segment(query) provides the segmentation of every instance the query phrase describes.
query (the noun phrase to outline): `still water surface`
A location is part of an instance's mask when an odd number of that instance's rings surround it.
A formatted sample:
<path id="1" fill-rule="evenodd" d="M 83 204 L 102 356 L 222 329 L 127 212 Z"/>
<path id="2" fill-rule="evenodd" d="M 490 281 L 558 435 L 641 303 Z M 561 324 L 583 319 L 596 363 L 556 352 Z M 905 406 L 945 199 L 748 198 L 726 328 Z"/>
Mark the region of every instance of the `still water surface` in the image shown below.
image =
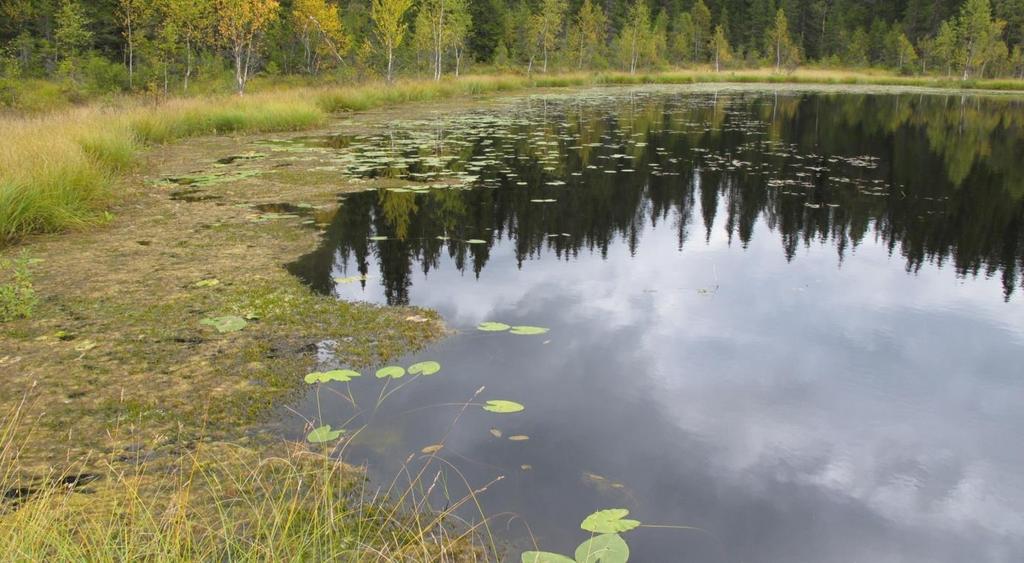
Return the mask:
<path id="1" fill-rule="evenodd" d="M 1024 311 L 1020 273 L 1024 260 L 1024 104 L 1006 99 L 926 95 L 640 89 L 515 98 L 481 112 L 440 113 L 428 119 L 387 123 L 370 135 L 306 140 L 347 174 L 392 181 L 392 188 L 345 195 L 320 248 L 289 267 L 315 289 L 342 299 L 436 308 L 458 334 L 396 363 L 439 360 L 440 374 L 385 383 L 371 376 L 317 390 L 292 408 L 319 422 L 365 428 L 344 450 L 348 462 L 368 462 L 373 477 L 386 484 L 410 454 L 445 438 L 444 457 L 476 488 L 504 476 L 480 497 L 496 536 L 516 543 L 507 558 L 516 561 L 531 528 L 541 549 L 570 553 L 586 536 L 578 522 L 596 508 L 625 507 L 646 524 L 699 526 L 708 533 L 643 528 L 626 534 L 635 561 L 906 562 L 1024 561 Z M 550 328 L 545 335 L 524 336 L 475 330 L 483 320 Z M 464 401 L 520 401 L 526 411 L 500 416 L 471 405 L 452 427 Z M 444 470 L 452 499 L 466 494 L 462 476 L 433 460 L 427 479 Z M 323 367 L 338 367 L 322 344 Z M 384 386 L 397 390 L 374 409 Z M 292 416 L 289 423 L 300 436 L 303 418 Z"/>

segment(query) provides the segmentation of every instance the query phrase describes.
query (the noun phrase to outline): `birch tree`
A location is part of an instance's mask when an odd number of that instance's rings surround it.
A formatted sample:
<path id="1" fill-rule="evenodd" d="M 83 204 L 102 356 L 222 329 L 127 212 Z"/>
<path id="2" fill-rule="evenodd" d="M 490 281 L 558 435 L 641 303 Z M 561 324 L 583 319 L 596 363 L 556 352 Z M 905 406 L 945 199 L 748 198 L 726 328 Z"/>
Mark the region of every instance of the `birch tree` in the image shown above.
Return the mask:
<path id="1" fill-rule="evenodd" d="M 236 88 L 239 95 L 243 95 L 261 46 L 262 35 L 270 24 L 277 18 L 279 7 L 277 0 L 218 0 L 217 7 L 220 18 L 218 29 L 222 39 L 230 51 L 234 63 Z"/>
<path id="2" fill-rule="evenodd" d="M 387 60 L 387 66 L 386 77 L 388 82 L 393 82 L 394 70 L 394 52 L 404 41 L 408 28 L 405 18 L 406 14 L 412 5 L 412 0 L 372 0 L 371 7 L 371 17 L 374 23 L 374 31 L 386 54 Z"/>
<path id="3" fill-rule="evenodd" d="M 583 69 L 585 63 L 591 60 L 604 41 L 607 31 L 607 18 L 600 6 L 593 3 L 589 0 L 584 0 L 576 18 L 573 33 L 573 39 L 578 56 L 577 65 L 578 69 Z"/>

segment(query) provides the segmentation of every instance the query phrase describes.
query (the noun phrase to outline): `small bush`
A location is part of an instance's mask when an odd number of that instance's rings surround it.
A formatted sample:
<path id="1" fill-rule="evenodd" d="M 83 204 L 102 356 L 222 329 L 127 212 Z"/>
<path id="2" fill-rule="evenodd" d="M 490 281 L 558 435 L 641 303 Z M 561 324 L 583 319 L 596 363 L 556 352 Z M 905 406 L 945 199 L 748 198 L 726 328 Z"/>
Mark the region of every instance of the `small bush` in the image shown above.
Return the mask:
<path id="1" fill-rule="evenodd" d="M 0 284 L 0 323 L 30 317 L 36 304 L 37 300 L 33 286 L 31 274 L 28 267 L 30 261 L 26 255 L 22 256 L 14 261 L 8 260 L 0 261 L 0 270 L 6 273 L 10 270 L 12 278 L 9 283 Z"/>

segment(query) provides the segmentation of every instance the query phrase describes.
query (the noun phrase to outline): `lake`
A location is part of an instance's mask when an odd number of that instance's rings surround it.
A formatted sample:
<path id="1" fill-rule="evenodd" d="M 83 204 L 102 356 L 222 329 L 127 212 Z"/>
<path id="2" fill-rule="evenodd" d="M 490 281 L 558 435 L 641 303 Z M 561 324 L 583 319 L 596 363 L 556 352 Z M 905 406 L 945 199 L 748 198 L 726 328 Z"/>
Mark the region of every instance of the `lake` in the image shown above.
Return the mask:
<path id="1" fill-rule="evenodd" d="M 389 187 L 344 195 L 318 249 L 288 267 L 315 290 L 341 299 L 428 307 L 440 312 L 455 334 L 395 364 L 437 361 L 439 374 L 377 380 L 373 368 L 349 383 L 317 384 L 281 416 L 291 437 L 304 437 L 307 420 L 355 429 L 341 454 L 350 463 L 366 464 L 375 485 L 406 482 L 426 465 L 417 495 L 429 488 L 436 505 L 459 501 L 474 487 L 495 540 L 508 546 L 507 560 L 532 547 L 568 554 L 587 537 L 579 522 L 596 509 L 622 507 L 647 526 L 625 533 L 634 561 L 758 562 L 762 563 L 1024 561 L 1024 294 L 1024 101 L 950 94 L 647 87 L 503 98 L 484 107 L 382 122 L 369 131 L 303 139 L 288 149 L 328 155 L 339 175 L 386 182 Z M 482 322 L 549 329 L 537 335 L 477 329 Z M 480 408 L 489 399 L 519 402 L 524 411 L 502 415 Z M 330 341 L 318 346 L 322 369 L 345 368 L 332 360 Z M 481 511 L 469 503 L 457 514 L 478 523 Z"/>

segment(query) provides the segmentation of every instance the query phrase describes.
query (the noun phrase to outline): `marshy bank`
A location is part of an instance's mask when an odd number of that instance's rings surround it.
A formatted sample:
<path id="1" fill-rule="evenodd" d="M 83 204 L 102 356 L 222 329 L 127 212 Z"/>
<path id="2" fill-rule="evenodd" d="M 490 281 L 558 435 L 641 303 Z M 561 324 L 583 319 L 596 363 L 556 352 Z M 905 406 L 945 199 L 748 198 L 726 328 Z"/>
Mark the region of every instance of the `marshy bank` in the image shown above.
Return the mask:
<path id="1" fill-rule="evenodd" d="M 6 243 L 30 233 L 58 231 L 108 221 L 107 207 L 124 196 L 125 188 L 118 180 L 134 168 L 144 148 L 201 135 L 305 130 L 324 124 L 329 115 L 415 101 L 425 101 L 519 89 L 595 85 L 725 83 L 820 84 L 910 86 L 961 90 L 1024 91 L 1023 82 L 1010 80 L 959 81 L 930 77 L 901 77 L 889 73 L 804 69 L 784 74 L 757 70 L 715 73 L 701 70 L 635 74 L 620 73 L 466 77 L 441 81 L 407 81 L 392 85 L 373 83 L 350 87 L 316 87 L 268 88 L 242 97 L 227 95 L 171 99 L 128 97 L 31 115 L 12 114 L 0 116 L 0 128 L 6 141 L 0 147 L 0 241 Z"/>

